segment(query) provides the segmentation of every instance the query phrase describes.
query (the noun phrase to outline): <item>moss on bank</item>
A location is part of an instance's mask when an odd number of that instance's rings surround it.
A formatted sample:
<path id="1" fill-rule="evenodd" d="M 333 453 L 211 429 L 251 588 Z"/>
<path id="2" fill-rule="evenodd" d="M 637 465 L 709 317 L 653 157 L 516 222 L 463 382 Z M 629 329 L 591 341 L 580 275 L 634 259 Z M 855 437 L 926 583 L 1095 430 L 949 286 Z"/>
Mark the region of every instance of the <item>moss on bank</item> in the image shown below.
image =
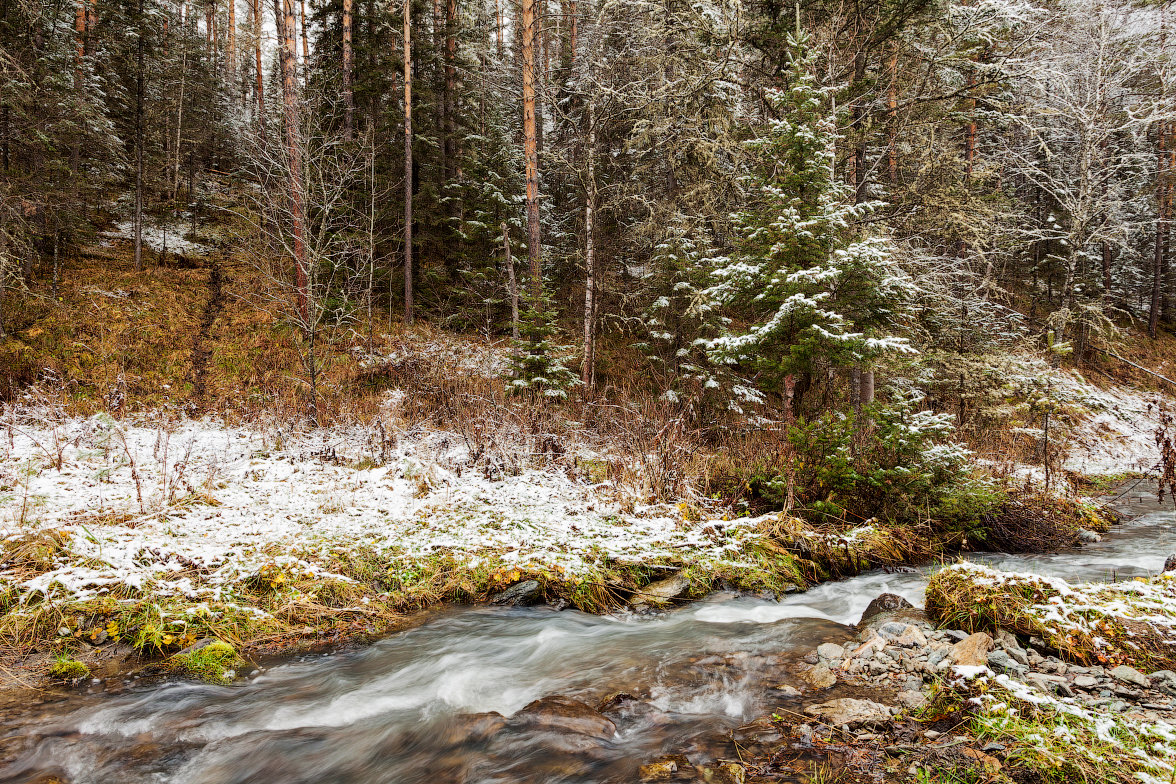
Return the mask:
<path id="1" fill-rule="evenodd" d="M 1166 722 L 1145 720 L 1138 715 L 1091 711 L 1071 701 L 1056 698 L 1015 681 L 984 676 L 943 686 L 929 705 L 920 711 L 920 720 L 936 726 L 951 726 L 955 736 L 969 739 L 976 747 L 998 744 L 1003 769 L 978 778 L 951 778 L 958 772 L 975 774 L 976 769 L 957 771 L 935 765 L 925 768 L 923 781 L 1047 782 L 1051 784 L 1069 784 L 1073 782 L 1108 782 L 1142 784 L 1168 784 L 1176 775 L 1176 733 Z"/>
<path id="2" fill-rule="evenodd" d="M 171 657 L 166 664 L 167 669 L 174 673 L 213 683 L 227 684 L 232 682 L 240 668 L 245 665 L 245 661 L 239 656 L 233 646 L 221 640 L 214 640 L 205 645 L 196 647 L 188 652 L 182 652 Z"/>
<path id="3" fill-rule="evenodd" d="M 66 654 L 58 655 L 48 672 L 49 677 L 61 681 L 74 681 L 89 677 L 91 673 L 90 668 L 85 664 Z"/>

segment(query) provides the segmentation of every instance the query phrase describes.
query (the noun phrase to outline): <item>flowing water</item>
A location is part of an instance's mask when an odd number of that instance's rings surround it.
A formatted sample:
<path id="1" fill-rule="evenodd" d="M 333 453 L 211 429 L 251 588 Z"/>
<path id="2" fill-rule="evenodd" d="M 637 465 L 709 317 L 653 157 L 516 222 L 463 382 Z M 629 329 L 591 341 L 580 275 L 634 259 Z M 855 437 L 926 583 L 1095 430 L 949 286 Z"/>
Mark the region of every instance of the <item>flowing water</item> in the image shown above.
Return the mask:
<path id="1" fill-rule="evenodd" d="M 283 662 L 230 687 L 185 683 L 95 686 L 90 694 L 46 695 L 38 702 L 0 708 L 4 727 L 2 781 L 147 782 L 294 784 L 360 784 L 430 782 L 633 782 L 637 766 L 665 752 L 684 752 L 704 757 L 720 752 L 724 732 L 771 710 L 779 694 L 771 688 L 789 679 L 796 660 L 824 640 L 842 640 L 868 603 L 881 592 L 899 593 L 919 605 L 926 580 L 924 572 L 874 572 L 774 601 L 719 594 L 675 612 L 649 617 L 602 617 L 543 609 L 454 609 L 364 650 Z M 1079 551 L 1045 556 L 976 556 L 996 567 L 1083 580 L 1103 580 L 1159 571 L 1166 555 L 1176 549 L 1176 517 L 1154 510 Z M 619 691 L 636 697 L 607 712 L 617 725 L 616 736 L 601 741 L 555 733 L 509 716 L 537 698 L 559 693 L 596 705 Z"/>

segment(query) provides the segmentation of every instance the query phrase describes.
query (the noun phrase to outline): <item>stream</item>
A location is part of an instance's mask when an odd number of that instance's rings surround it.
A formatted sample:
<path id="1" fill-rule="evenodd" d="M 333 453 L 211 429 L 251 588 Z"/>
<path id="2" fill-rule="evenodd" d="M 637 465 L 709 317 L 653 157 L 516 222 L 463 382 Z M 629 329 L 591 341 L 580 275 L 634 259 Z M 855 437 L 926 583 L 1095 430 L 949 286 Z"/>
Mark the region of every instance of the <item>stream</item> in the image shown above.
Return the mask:
<path id="1" fill-rule="evenodd" d="M 772 710 L 776 686 L 789 680 L 797 660 L 823 641 L 843 641 L 869 602 L 882 592 L 896 593 L 921 606 L 926 571 L 891 573 L 876 571 L 773 601 L 719 593 L 674 612 L 648 616 L 596 616 L 544 608 L 451 610 L 362 650 L 284 661 L 229 687 L 185 682 L 92 684 L 90 693 L 49 693 L 0 707 L 0 782 L 182 782 L 186 784 L 361 784 L 432 782 L 632 782 L 639 765 L 668 752 L 703 758 L 723 753 L 726 732 Z M 994 567 L 1082 581 L 1120 579 L 1159 571 L 1167 555 L 1176 549 L 1176 516 L 1151 504 L 1150 510 L 1081 550 L 1049 555 L 972 555 Z M 618 692 L 634 696 L 605 711 L 618 727 L 614 737 L 597 740 L 555 731 L 510 717 L 536 698 L 562 694 L 596 706 Z"/>

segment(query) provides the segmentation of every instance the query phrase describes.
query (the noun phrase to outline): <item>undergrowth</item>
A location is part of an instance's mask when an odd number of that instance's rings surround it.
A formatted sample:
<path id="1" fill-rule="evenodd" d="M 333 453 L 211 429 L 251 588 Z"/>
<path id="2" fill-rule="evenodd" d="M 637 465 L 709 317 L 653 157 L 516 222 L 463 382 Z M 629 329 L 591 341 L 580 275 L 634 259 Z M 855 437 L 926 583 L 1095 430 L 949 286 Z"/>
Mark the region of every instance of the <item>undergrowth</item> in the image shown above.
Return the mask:
<path id="1" fill-rule="evenodd" d="M 973 738 L 978 744 L 997 743 L 1004 747 L 1000 754 L 1004 767 L 1000 780 L 1047 782 L 1051 784 L 1069 784 L 1073 782 L 1117 782 L 1139 784 L 1168 784 L 1176 774 L 1176 730 L 1164 722 L 1151 722 L 1135 717 L 1103 712 L 1093 713 L 1070 700 L 1058 699 L 1007 679 L 982 677 L 941 688 L 923 714 L 923 720 L 941 719 L 936 726 L 950 722 L 954 733 Z"/>

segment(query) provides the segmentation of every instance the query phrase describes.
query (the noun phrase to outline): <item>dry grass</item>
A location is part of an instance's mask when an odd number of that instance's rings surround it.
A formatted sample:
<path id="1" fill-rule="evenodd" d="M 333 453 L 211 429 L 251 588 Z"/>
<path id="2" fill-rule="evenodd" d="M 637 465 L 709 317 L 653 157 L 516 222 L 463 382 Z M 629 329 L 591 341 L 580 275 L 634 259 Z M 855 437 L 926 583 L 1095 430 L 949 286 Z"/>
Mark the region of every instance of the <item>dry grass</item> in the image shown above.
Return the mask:
<path id="1" fill-rule="evenodd" d="M 1063 590 L 1051 580 L 1031 576 L 991 572 L 966 564 L 941 570 L 931 579 L 926 592 L 927 614 L 945 627 L 972 632 L 1006 630 L 1024 637 L 1036 637 L 1067 659 L 1084 663 L 1131 664 L 1147 671 L 1176 668 L 1176 580 L 1169 574 L 1122 584 L 1065 586 Z"/>

